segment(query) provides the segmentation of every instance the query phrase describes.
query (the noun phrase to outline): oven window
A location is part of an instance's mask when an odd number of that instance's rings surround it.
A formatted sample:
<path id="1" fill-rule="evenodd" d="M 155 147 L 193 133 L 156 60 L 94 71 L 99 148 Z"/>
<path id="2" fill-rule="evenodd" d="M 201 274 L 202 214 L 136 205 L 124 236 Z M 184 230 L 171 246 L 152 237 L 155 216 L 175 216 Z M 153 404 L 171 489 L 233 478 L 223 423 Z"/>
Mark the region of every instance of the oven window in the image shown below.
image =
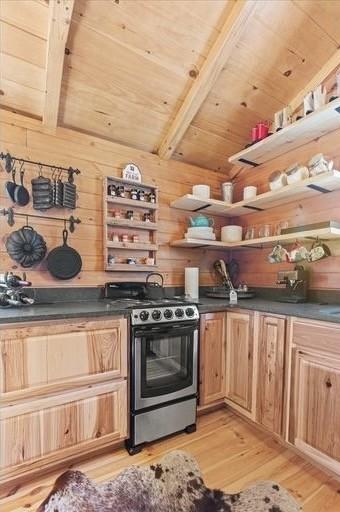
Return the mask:
<path id="1" fill-rule="evenodd" d="M 193 380 L 193 340 L 192 333 L 180 336 L 154 338 L 142 337 L 141 386 L 141 397 L 150 397 L 170 393 L 182 389 L 191 385 Z"/>

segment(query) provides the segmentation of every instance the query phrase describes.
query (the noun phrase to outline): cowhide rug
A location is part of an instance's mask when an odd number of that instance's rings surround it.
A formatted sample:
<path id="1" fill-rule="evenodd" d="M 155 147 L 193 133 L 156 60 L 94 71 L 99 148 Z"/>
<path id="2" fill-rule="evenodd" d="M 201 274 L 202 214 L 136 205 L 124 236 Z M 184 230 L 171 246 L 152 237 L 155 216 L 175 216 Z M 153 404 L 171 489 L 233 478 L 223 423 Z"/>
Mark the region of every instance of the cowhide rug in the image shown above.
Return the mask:
<path id="1" fill-rule="evenodd" d="M 286 490 L 275 483 L 270 481 L 261 482 L 237 494 L 227 494 L 222 491 L 209 489 L 205 486 L 197 463 L 193 457 L 183 451 L 173 451 L 165 456 L 159 463 L 146 467 L 132 466 L 120 473 L 114 480 L 101 484 L 96 484 L 79 471 L 68 471 L 62 474 L 56 481 L 53 489 L 47 498 L 40 506 L 37 512 L 297 512 L 300 508 L 298 504 Z"/>

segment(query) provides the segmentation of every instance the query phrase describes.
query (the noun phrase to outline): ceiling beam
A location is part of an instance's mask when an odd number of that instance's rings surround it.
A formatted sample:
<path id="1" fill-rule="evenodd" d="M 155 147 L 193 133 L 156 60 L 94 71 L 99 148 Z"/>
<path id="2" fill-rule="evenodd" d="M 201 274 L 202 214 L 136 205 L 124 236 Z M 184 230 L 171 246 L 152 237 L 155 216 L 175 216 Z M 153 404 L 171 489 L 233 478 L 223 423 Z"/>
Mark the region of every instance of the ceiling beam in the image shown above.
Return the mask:
<path id="1" fill-rule="evenodd" d="M 340 67 L 340 49 L 337 49 L 336 51 L 330 58 L 321 68 L 318 72 L 310 81 L 293 99 L 290 103 L 291 108 L 293 113 L 302 105 L 304 97 L 307 93 L 315 89 L 319 85 L 323 83 L 326 79 Z"/>
<path id="2" fill-rule="evenodd" d="M 53 130 L 57 127 L 60 96 L 64 62 L 65 48 L 67 42 L 73 9 L 75 0 L 50 0 L 49 5 L 49 22 L 47 46 L 46 71 L 46 81 L 45 98 L 43 114 L 43 125 Z"/>
<path id="3" fill-rule="evenodd" d="M 164 159 L 169 159 L 173 153 L 214 84 L 227 61 L 246 28 L 248 20 L 253 13 L 256 6 L 256 1 L 252 0 L 235 0 L 235 4 L 220 31 L 197 77 L 191 87 L 176 115 L 167 133 L 160 144 L 158 151 L 158 155 Z"/>

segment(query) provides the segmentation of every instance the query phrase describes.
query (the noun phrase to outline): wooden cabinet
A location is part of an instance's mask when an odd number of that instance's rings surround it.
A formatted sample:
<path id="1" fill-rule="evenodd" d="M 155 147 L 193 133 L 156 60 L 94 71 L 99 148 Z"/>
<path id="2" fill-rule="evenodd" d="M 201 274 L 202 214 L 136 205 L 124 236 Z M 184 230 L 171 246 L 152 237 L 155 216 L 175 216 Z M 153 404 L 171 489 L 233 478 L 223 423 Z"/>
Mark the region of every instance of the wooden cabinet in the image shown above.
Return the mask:
<path id="1" fill-rule="evenodd" d="M 283 409 L 284 377 L 285 326 L 285 318 L 267 315 L 260 315 L 259 330 L 257 368 L 257 387 L 256 414 L 256 421 L 264 426 L 269 430 L 277 434 L 281 435 L 282 431 Z"/>
<path id="2" fill-rule="evenodd" d="M 288 439 L 303 452 L 324 466 L 340 475 L 340 326 L 333 324 L 295 320 L 293 324 L 291 342 L 291 376 L 289 426 Z"/>
<path id="3" fill-rule="evenodd" d="M 127 436 L 127 398 L 126 381 L 119 381 L 40 399 L 33 402 L 27 402 L 4 408 L 1 413 L 0 426 L 1 452 L 1 476 L 13 477 L 27 470 L 32 470 L 37 467 L 43 467 L 51 463 L 60 460 L 66 461 L 74 455 L 79 455 L 80 450 L 84 451 L 123 439 Z"/>
<path id="4" fill-rule="evenodd" d="M 252 312 L 228 312 L 226 326 L 226 398 L 228 403 L 235 404 L 243 410 L 250 413 L 252 410 L 252 398 L 253 394 L 252 389 L 253 384 L 254 358 L 254 316 Z"/>
<path id="5" fill-rule="evenodd" d="M 226 340 L 225 333 L 225 329 L 226 313 L 208 313 L 201 316 L 200 333 L 200 405 L 206 405 L 224 398 L 225 394 L 225 344 Z"/>
<path id="6" fill-rule="evenodd" d="M 51 323 L 42 322 L 24 326 L 10 326 L 0 329 L 1 361 L 0 462 L 0 481 L 6 482 L 71 459 L 127 438 L 127 320 L 122 318 L 105 318 L 93 320 L 76 320 Z"/>
<path id="7" fill-rule="evenodd" d="M 11 328 L 0 331 L 0 345 L 1 349 L 0 368 L 0 390 L 3 400 L 36 396 L 48 392 L 54 392 L 73 388 L 75 384 L 80 385 L 84 382 L 101 382 L 106 379 L 123 378 L 127 376 L 127 336 L 125 319 L 103 319 L 92 321 L 81 320 L 63 323 L 57 322 L 52 329 L 45 323 L 19 329 Z"/>

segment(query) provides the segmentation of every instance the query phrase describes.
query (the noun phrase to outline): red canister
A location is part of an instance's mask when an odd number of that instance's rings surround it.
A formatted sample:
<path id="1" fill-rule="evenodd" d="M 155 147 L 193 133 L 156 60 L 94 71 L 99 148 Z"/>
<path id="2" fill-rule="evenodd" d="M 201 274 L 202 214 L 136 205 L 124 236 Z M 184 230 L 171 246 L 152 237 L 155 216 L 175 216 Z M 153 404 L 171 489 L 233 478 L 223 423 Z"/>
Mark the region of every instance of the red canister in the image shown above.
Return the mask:
<path id="1" fill-rule="evenodd" d="M 252 142 L 256 142 L 258 139 L 258 130 L 257 126 L 255 127 L 253 127 L 251 131 L 251 140 Z"/>
<path id="2" fill-rule="evenodd" d="M 257 124 L 257 130 L 258 140 L 261 140 L 267 137 L 268 135 L 269 128 L 267 123 L 263 122 L 261 122 Z"/>

